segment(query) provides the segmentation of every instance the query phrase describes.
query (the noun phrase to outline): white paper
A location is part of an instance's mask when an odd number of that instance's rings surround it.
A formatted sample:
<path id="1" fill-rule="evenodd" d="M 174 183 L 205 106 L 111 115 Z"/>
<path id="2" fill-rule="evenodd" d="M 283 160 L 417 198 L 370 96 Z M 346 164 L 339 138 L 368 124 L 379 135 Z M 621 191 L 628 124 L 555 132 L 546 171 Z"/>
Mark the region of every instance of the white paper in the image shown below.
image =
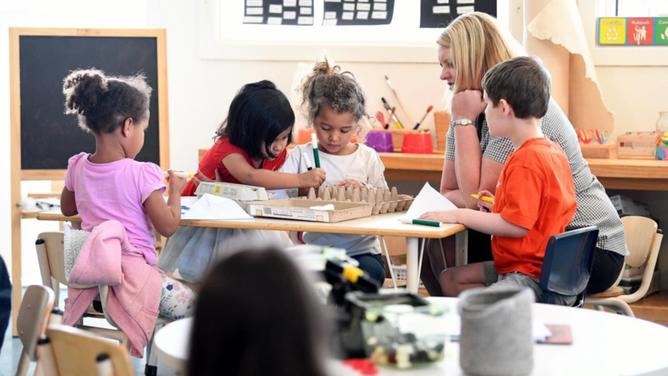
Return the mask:
<path id="1" fill-rule="evenodd" d="M 247 213 L 233 200 L 209 194 L 205 194 L 193 204 L 182 217 L 182 219 L 201 220 L 228 220 L 251 219 L 253 218 Z"/>
<path id="2" fill-rule="evenodd" d="M 438 191 L 431 187 L 429 183 L 425 183 L 425 184 L 413 201 L 407 212 L 404 216 L 404 218 L 411 219 L 416 219 L 426 212 L 431 211 L 440 211 L 454 209 L 458 208 L 451 201 L 446 198 Z"/>

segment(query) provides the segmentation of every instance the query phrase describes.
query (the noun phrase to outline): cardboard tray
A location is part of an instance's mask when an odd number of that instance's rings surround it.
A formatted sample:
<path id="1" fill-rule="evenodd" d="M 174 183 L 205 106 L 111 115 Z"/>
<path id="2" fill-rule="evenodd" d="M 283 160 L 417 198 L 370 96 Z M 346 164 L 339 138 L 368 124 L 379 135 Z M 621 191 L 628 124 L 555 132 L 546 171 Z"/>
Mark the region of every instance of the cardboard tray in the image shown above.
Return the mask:
<path id="1" fill-rule="evenodd" d="M 268 217 L 332 223 L 358 218 L 370 216 L 372 212 L 372 206 L 367 203 L 361 203 L 330 201 L 316 200 L 292 199 L 283 199 L 281 200 L 269 200 L 252 202 L 248 204 L 248 213 L 256 217 Z M 319 210 L 309 209 L 313 206 L 320 206 L 333 203 L 335 210 Z"/>

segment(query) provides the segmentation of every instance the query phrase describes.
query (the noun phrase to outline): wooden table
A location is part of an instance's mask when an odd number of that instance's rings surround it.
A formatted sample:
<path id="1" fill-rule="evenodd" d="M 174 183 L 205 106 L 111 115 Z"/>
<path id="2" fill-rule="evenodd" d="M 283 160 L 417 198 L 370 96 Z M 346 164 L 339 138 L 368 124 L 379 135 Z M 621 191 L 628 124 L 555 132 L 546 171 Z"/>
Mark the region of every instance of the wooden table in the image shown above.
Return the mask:
<path id="1" fill-rule="evenodd" d="M 568 324 L 571 328 L 573 340 L 572 345 L 560 345 L 538 344 L 534 345 L 534 367 L 530 375 L 650 375 L 662 375 L 668 373 L 668 359 L 665 355 L 665 347 L 668 342 L 668 328 L 654 323 L 636 318 L 592 310 L 543 304 L 532 304 L 533 318 L 545 324 Z M 192 318 L 186 318 L 169 323 L 155 334 L 155 344 L 160 361 L 176 371 L 183 370 L 187 360 Z M 379 375 L 459 375 L 463 374 L 459 364 L 459 342 L 446 341 L 444 360 L 419 368 L 407 371 L 379 367 Z M 446 307 L 447 312 L 443 320 L 443 326 L 459 321 L 456 298 L 428 298 L 432 303 Z"/>
<path id="2" fill-rule="evenodd" d="M 648 160 L 602 159 L 591 159 L 587 161 L 592 172 L 607 189 L 647 190 L 668 191 L 668 161 Z M 412 181 L 440 181 L 444 156 L 440 154 L 379 153 L 386 169 L 385 176 L 387 180 Z"/>
<path id="3" fill-rule="evenodd" d="M 467 235 L 466 228 L 459 224 L 443 224 L 440 228 L 427 226 L 400 223 L 399 218 L 405 213 L 392 213 L 361 218 L 335 223 L 326 223 L 267 218 L 254 218 L 250 220 L 182 220 L 180 225 L 185 226 L 216 228 L 249 229 L 288 231 L 297 231 L 327 233 L 406 237 L 407 254 L 407 289 L 412 292 L 417 292 L 419 280 L 419 239 L 439 239 L 456 235 L 456 263 L 460 265 L 466 263 L 467 251 Z M 44 212 L 37 215 L 37 219 L 41 220 L 64 221 L 78 221 L 79 217 L 66 217 L 59 213 L 50 213 Z"/>

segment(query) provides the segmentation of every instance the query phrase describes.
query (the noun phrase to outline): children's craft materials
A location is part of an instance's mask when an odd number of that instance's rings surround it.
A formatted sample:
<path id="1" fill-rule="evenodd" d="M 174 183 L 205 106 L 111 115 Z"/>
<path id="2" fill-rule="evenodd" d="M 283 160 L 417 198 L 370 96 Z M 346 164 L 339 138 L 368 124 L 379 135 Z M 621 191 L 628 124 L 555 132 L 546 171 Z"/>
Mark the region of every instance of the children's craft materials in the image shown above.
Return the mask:
<path id="1" fill-rule="evenodd" d="M 430 105 L 427 109 L 425 113 L 421 119 L 417 122 L 413 128 L 413 130 L 417 130 L 420 126 L 423 121 L 425 120 L 428 115 L 432 110 L 433 109 L 433 105 Z"/>
<path id="2" fill-rule="evenodd" d="M 390 118 L 395 121 L 396 124 L 398 128 L 403 129 L 404 127 L 402 123 L 399 120 L 394 111 L 387 101 L 384 97 L 381 97 L 381 100 L 385 109 L 387 110 L 390 115 Z"/>
<path id="3" fill-rule="evenodd" d="M 269 217 L 310 221 L 321 222 L 338 222 L 351 219 L 370 216 L 372 212 L 372 206 L 365 202 L 346 202 L 315 200 L 292 198 L 294 199 L 258 201 L 254 202 L 248 204 L 250 214 L 256 217 Z M 323 205 L 333 205 L 333 210 L 321 210 Z"/>
<path id="4" fill-rule="evenodd" d="M 182 170 L 172 170 L 172 173 L 176 176 L 186 180 L 191 178 L 195 175 L 193 173 L 189 173 Z"/>
<path id="5" fill-rule="evenodd" d="M 477 200 L 479 200 L 488 203 L 494 203 L 494 198 L 487 196 L 481 196 L 478 194 L 474 194 L 476 193 L 472 194 L 471 193 L 471 197 Z"/>
<path id="6" fill-rule="evenodd" d="M 390 189 L 384 188 L 343 186 L 323 185 L 318 188 L 317 193 L 314 188 L 310 188 L 305 199 L 309 200 L 338 201 L 340 202 L 367 203 L 373 207 L 371 215 L 383 214 L 403 211 L 408 209 L 412 201 L 412 196 L 400 194 L 395 186 Z"/>
<path id="7" fill-rule="evenodd" d="M 234 200 L 210 194 L 204 194 L 183 214 L 182 219 L 189 220 L 231 220 L 252 219 L 240 205 Z"/>
<path id="8" fill-rule="evenodd" d="M 307 153 L 305 152 L 303 152 L 302 155 L 303 158 L 307 167 L 308 172 L 309 171 L 312 170 L 313 166 Z"/>
<path id="9" fill-rule="evenodd" d="M 203 181 L 198 184 L 195 194 L 200 197 L 207 193 L 241 202 L 248 201 L 267 200 L 271 198 L 266 189 L 262 187 L 232 183 L 218 182 L 205 182 Z"/>
<path id="10" fill-rule="evenodd" d="M 311 134 L 311 140 L 313 151 L 315 166 L 316 168 L 320 168 L 320 161 L 319 156 L 318 141 L 316 133 L 315 132 Z"/>
<path id="11" fill-rule="evenodd" d="M 413 201 L 404 217 L 409 219 L 418 218 L 428 211 L 437 211 L 448 210 L 457 208 L 453 203 L 432 187 L 431 187 L 429 183 L 425 183 L 425 184 Z"/>
<path id="12" fill-rule="evenodd" d="M 431 133 L 427 131 L 421 132 L 423 131 L 417 132 L 416 131 L 404 134 L 401 151 L 404 153 L 429 154 L 433 154 L 433 146 Z"/>
<path id="13" fill-rule="evenodd" d="M 415 219 L 405 218 L 405 217 L 400 219 L 400 222 L 407 224 L 424 225 L 424 226 L 439 227 L 441 226 L 441 222 L 437 221 L 421 219 Z"/>
<path id="14" fill-rule="evenodd" d="M 378 152 L 393 152 L 394 146 L 393 148 L 392 133 L 384 130 L 372 130 L 367 133 L 365 144 L 373 149 Z"/>
<path id="15" fill-rule="evenodd" d="M 655 132 L 627 132 L 624 134 L 617 137 L 617 156 L 621 159 L 656 159 L 656 146 L 659 135 Z"/>
<path id="16" fill-rule="evenodd" d="M 381 111 L 377 111 L 375 114 L 376 119 L 382 124 L 384 130 L 389 128 L 389 123 L 386 123 L 385 120 L 383 113 Z"/>
<path id="17" fill-rule="evenodd" d="M 399 97 L 399 96 L 396 90 L 392 84 L 388 76 L 386 74 L 384 77 L 386 82 L 397 102 L 399 106 L 408 119 L 410 125 L 411 122 L 409 114 L 406 109 Z"/>

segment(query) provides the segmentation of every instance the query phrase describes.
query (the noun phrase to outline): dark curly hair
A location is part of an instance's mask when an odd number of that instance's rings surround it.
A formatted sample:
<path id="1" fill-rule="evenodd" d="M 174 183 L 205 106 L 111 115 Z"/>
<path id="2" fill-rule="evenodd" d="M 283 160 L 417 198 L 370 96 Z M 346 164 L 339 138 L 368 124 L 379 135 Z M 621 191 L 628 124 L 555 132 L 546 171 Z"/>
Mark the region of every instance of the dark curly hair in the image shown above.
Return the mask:
<path id="1" fill-rule="evenodd" d="M 270 149 L 271 145 L 278 136 L 286 130 L 293 127 L 295 120 L 295 116 L 287 97 L 277 88 L 273 82 L 267 80 L 263 80 L 258 82 L 247 84 L 237 93 L 230 106 L 227 119 L 222 123 L 216 133 L 216 137 L 228 137 L 231 143 L 247 152 L 250 157 L 263 159 L 266 153 L 270 158 L 275 158 Z M 289 134 L 288 143 L 292 143 L 292 133 Z"/>
<path id="2" fill-rule="evenodd" d="M 341 73 L 339 65 L 331 67 L 326 59 L 324 62 L 316 63 L 311 74 L 306 78 L 302 84 L 302 105 L 306 105 L 309 123 L 313 123 L 323 105 L 329 105 L 336 113 L 351 113 L 355 121 L 362 119 L 366 114 L 365 104 L 366 100 L 365 96 L 359 84 L 352 73 L 347 71 Z"/>
<path id="3" fill-rule="evenodd" d="M 101 71 L 93 68 L 72 71 L 64 80 L 63 87 L 63 92 L 65 96 L 65 113 L 78 115 L 80 128 L 96 134 L 113 133 L 128 117 L 138 121 L 145 119 L 149 114 L 149 100 L 152 90 L 147 84 L 143 75 L 139 75 L 128 77 L 121 77 L 107 76 Z"/>

